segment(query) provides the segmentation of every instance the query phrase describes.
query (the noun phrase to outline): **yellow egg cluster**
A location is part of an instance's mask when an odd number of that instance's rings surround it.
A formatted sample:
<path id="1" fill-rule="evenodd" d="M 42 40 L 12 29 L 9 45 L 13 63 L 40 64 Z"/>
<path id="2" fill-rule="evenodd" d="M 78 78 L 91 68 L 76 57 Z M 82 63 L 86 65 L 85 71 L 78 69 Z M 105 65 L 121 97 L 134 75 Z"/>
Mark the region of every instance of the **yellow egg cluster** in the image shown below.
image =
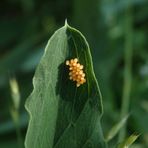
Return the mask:
<path id="1" fill-rule="evenodd" d="M 77 58 L 69 60 L 66 61 L 66 65 L 70 66 L 69 67 L 70 72 L 69 73 L 69 79 L 75 81 L 76 81 L 76 86 L 79 87 L 80 85 L 85 83 L 86 81 L 85 77 L 85 73 L 83 71 L 83 65 L 82 65 L 79 63 Z"/>

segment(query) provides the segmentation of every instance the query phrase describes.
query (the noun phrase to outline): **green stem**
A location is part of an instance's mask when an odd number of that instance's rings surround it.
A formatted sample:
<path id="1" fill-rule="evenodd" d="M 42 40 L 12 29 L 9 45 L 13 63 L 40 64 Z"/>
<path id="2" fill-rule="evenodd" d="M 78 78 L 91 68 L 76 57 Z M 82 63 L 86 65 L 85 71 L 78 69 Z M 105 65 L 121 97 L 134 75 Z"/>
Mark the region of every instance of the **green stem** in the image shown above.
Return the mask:
<path id="1" fill-rule="evenodd" d="M 132 60 L 133 44 L 132 37 L 133 33 L 132 28 L 132 16 L 130 3 L 127 7 L 125 14 L 125 47 L 124 60 L 125 64 L 124 73 L 124 77 L 123 92 L 122 99 L 121 114 L 121 118 L 125 117 L 128 113 L 130 101 L 131 86 L 132 82 Z M 124 139 L 126 134 L 126 124 L 121 130 L 119 134 L 119 141 L 120 141 Z"/>
<path id="2" fill-rule="evenodd" d="M 15 125 L 17 140 L 18 144 L 18 148 L 24 148 L 23 140 L 21 132 L 20 123 L 20 119 L 19 110 L 14 110 L 13 115 L 12 113 L 12 118 Z"/>
<path id="3" fill-rule="evenodd" d="M 20 123 L 19 121 L 16 125 L 16 131 L 18 144 L 18 148 L 23 148 L 24 146 L 23 147 L 24 143 L 23 145 L 23 140 L 20 128 Z"/>

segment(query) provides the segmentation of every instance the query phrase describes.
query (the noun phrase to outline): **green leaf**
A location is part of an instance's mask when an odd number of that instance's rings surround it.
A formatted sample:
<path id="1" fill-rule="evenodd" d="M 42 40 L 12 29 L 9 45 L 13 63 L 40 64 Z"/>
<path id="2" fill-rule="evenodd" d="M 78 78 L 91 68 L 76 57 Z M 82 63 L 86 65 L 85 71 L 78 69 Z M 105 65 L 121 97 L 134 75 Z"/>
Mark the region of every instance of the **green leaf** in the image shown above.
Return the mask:
<path id="1" fill-rule="evenodd" d="M 33 83 L 34 89 L 30 96 L 27 100 L 26 104 L 26 108 L 30 115 L 30 120 L 25 142 L 26 148 L 93 148 L 105 148 L 106 146 L 102 132 L 100 121 L 102 114 L 102 104 L 100 91 L 94 73 L 92 65 L 92 61 L 89 47 L 87 42 L 83 35 L 77 30 L 71 27 L 66 23 L 64 27 L 55 32 L 53 36 L 50 39 L 45 49 L 45 52 L 36 70 L 35 75 L 33 79 Z M 84 65 L 84 71 L 86 75 L 86 80 L 87 82 L 79 87 L 76 87 L 76 84 L 69 79 L 69 70 L 65 64 L 65 61 L 77 57 L 80 63 Z"/>
<path id="2" fill-rule="evenodd" d="M 129 148 L 136 140 L 139 136 L 140 135 L 133 134 L 130 136 L 125 140 L 119 144 L 117 148 Z"/>
<path id="3" fill-rule="evenodd" d="M 117 135 L 120 130 L 125 124 L 129 116 L 128 115 L 126 116 L 116 124 L 114 125 L 108 133 L 106 137 L 106 140 L 109 141 Z"/>

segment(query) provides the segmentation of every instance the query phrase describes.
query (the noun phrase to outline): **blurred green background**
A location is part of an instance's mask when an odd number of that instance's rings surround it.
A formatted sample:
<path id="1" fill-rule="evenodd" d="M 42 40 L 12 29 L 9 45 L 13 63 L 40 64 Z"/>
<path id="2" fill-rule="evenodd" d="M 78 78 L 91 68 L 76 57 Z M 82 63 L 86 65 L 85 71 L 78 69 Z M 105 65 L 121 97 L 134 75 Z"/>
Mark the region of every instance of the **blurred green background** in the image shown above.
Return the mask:
<path id="1" fill-rule="evenodd" d="M 130 102 L 128 105 L 130 116 L 127 125 L 127 136 L 135 132 L 141 134 L 140 138 L 136 142 L 133 146 L 135 148 L 144 148 L 148 147 L 148 0 L 1 0 L 0 3 L 0 148 L 22 148 L 18 145 L 24 140 L 28 121 L 28 115 L 25 110 L 24 105 L 25 100 L 32 90 L 32 78 L 36 67 L 44 51 L 45 46 L 48 40 L 55 30 L 64 25 L 65 19 L 67 18 L 69 24 L 78 29 L 84 34 L 90 44 L 94 65 L 95 72 L 99 83 L 103 98 L 104 110 L 104 115 L 102 121 L 103 130 L 105 135 L 109 131 L 112 126 L 120 120 L 123 94 L 127 86 L 127 92 Z M 21 101 L 19 107 L 16 107 L 13 98 L 13 90 L 10 89 L 16 86 L 15 81 L 12 80 L 11 87 L 10 86 L 10 79 L 15 77 L 17 80 Z M 117 142 L 117 138 L 110 143 L 113 145 Z"/>

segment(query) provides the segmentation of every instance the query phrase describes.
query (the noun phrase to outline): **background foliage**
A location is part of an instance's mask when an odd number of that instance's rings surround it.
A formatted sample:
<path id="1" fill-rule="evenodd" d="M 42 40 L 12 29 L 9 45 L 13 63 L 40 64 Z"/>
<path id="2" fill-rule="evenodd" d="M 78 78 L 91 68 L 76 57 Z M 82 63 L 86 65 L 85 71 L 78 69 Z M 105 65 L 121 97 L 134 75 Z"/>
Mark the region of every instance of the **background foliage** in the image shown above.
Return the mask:
<path id="1" fill-rule="evenodd" d="M 130 0 L 130 11 L 126 11 L 129 4 L 129 0 L 69 0 L 19 0 L 2 0 L 0 3 L 0 82 L 0 147 L 5 148 L 16 148 L 18 145 L 18 135 L 22 141 L 25 137 L 28 120 L 28 116 L 24 108 L 24 103 L 27 97 L 32 90 L 32 79 L 36 65 L 37 65 L 44 51 L 45 44 L 53 32 L 64 24 L 65 18 L 68 19 L 69 24 L 80 30 L 84 34 L 88 41 L 92 50 L 92 55 L 96 74 L 101 90 L 103 96 L 104 112 L 102 123 L 105 136 L 113 125 L 119 121 L 123 95 L 125 61 L 125 49 L 132 49 L 132 56 L 129 57 L 132 62 L 131 71 L 132 73 L 129 110 L 130 116 L 127 125 L 127 135 L 128 135 L 134 132 L 142 134 L 133 147 L 138 147 L 143 148 L 148 146 L 148 127 L 147 129 L 148 118 L 148 44 L 147 40 L 148 36 L 148 0 Z M 14 103 L 12 99 L 9 83 L 10 77 L 16 77 L 18 82 L 21 99 L 19 108 L 16 108 L 12 111 L 14 107 Z M 21 135 L 15 132 L 18 125 L 16 125 L 14 114 L 14 110 L 19 112 L 19 124 L 21 128 Z M 114 145 L 117 139 L 110 142 Z"/>

